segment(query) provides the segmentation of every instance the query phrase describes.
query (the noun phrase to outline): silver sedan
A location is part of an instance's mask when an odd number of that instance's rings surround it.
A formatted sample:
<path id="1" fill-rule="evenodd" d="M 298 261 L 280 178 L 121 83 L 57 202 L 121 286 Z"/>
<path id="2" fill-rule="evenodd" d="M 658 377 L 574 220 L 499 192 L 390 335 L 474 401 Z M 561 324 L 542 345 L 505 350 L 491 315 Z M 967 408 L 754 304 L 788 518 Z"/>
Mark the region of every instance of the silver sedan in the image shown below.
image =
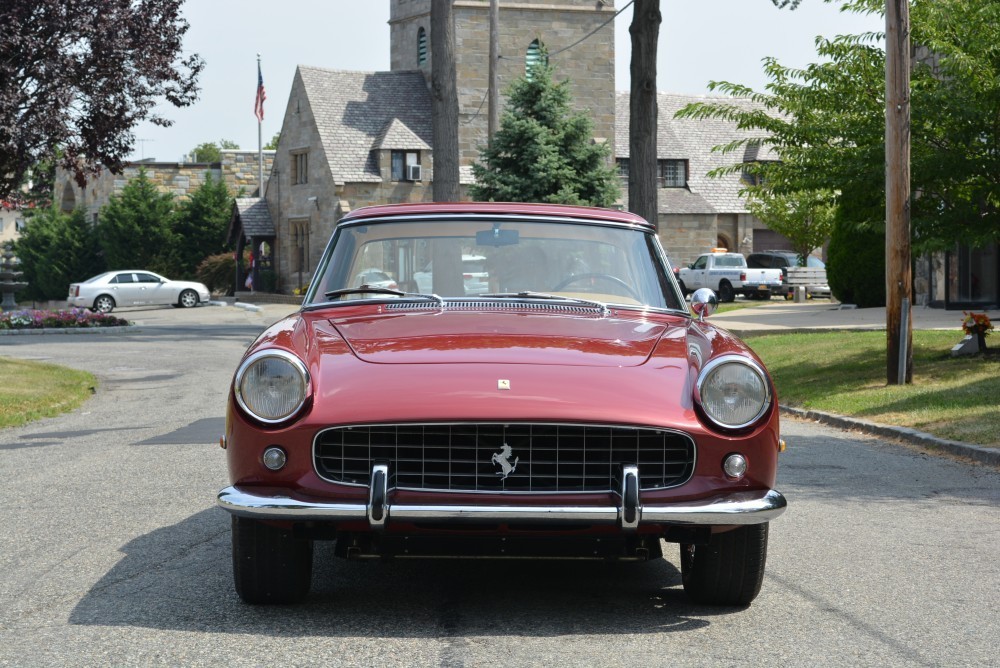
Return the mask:
<path id="1" fill-rule="evenodd" d="M 171 280 L 151 272 L 138 270 L 118 270 L 103 273 L 79 283 L 70 284 L 67 300 L 70 306 L 86 308 L 104 313 L 110 312 L 117 307 L 148 305 L 170 305 L 189 308 L 210 300 L 210 292 L 204 284 L 196 282 Z"/>

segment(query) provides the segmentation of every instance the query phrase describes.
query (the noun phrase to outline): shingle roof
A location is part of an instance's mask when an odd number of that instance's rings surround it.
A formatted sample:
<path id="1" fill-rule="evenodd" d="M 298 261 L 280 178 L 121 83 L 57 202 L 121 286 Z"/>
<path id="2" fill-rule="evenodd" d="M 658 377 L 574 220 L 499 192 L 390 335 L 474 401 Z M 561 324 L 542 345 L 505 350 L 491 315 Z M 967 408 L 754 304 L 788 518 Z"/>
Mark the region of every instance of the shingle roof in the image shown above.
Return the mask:
<path id="1" fill-rule="evenodd" d="M 382 181 L 371 151 L 387 141 L 403 141 L 414 146 L 384 146 L 388 148 L 426 149 L 432 147 L 431 99 L 423 74 L 418 71 L 365 72 L 334 70 L 300 65 L 298 69 L 316 124 L 334 182 L 374 182 Z"/>
<path id="2" fill-rule="evenodd" d="M 659 195 L 660 213 L 746 213 L 746 205 L 738 193 L 743 186 L 740 174 L 732 174 L 719 178 L 708 178 L 708 172 L 718 167 L 726 166 L 743 159 L 743 154 L 723 154 L 711 149 L 737 139 L 758 134 L 738 129 L 733 121 L 712 118 L 680 119 L 674 117 L 675 113 L 690 103 L 719 101 L 734 104 L 751 104 L 734 98 L 683 95 L 660 93 L 657 98 L 658 114 L 657 152 L 660 159 L 685 159 L 689 161 L 688 187 L 691 195 L 697 195 L 702 204 L 679 193 L 685 189 L 662 189 Z M 629 156 L 629 93 L 618 93 L 616 97 L 616 135 L 615 156 L 625 158 Z M 703 204 L 708 206 L 705 211 L 695 211 Z"/>
<path id="3" fill-rule="evenodd" d="M 233 218 L 239 217 L 245 237 L 275 237 L 275 230 L 266 202 L 263 198 L 253 197 L 255 198 L 235 198 Z M 230 229 L 234 227 L 231 222 Z"/>
<path id="4" fill-rule="evenodd" d="M 394 117 L 389 121 L 381 134 L 376 140 L 372 148 L 386 150 L 430 150 L 430 146 L 419 137 L 399 119 Z"/>

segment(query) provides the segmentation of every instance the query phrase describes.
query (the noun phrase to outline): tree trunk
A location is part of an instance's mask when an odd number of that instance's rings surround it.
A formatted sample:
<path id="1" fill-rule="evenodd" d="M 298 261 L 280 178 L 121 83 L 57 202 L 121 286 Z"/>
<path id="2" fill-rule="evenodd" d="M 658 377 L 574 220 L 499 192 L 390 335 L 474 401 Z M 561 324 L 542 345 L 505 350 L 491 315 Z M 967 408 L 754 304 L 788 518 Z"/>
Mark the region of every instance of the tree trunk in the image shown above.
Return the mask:
<path id="1" fill-rule="evenodd" d="M 432 184 L 433 200 L 437 202 L 458 201 L 460 197 L 459 182 L 458 113 L 458 98 L 456 85 L 455 40 L 452 0 L 431 0 L 431 78 L 433 145 L 433 180 Z"/>
<path id="2" fill-rule="evenodd" d="M 632 22 L 629 29 L 632 48 L 630 68 L 631 79 L 630 100 L 629 171 L 628 189 L 630 210 L 658 227 L 657 174 L 657 99 L 656 76 L 657 43 L 661 17 L 659 0 L 635 0 Z"/>

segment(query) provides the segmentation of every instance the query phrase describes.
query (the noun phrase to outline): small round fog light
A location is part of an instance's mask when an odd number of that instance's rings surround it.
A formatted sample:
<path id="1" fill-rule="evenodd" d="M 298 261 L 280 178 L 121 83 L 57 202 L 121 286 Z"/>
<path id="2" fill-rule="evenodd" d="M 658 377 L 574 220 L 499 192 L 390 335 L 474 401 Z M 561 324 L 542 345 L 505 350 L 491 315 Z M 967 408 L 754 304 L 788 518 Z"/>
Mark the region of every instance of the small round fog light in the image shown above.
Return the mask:
<path id="1" fill-rule="evenodd" d="M 287 458 L 285 451 L 281 448 L 276 446 L 271 446 L 266 449 L 263 454 L 262 459 L 264 466 L 273 471 L 280 470 L 286 464 Z"/>
<path id="2" fill-rule="evenodd" d="M 731 478 L 740 479 L 745 475 L 747 468 L 747 461 L 741 454 L 729 454 L 724 461 L 723 468 L 726 475 Z"/>

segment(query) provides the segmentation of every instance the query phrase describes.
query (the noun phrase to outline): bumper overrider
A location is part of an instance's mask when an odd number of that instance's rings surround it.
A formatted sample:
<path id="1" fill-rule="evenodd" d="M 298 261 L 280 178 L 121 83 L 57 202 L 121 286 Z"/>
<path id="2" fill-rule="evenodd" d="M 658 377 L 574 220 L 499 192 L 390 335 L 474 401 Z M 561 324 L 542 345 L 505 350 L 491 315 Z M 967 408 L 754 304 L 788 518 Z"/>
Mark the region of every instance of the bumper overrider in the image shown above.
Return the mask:
<path id="1" fill-rule="evenodd" d="M 237 516 L 272 521 L 367 522 L 374 529 L 382 529 L 390 522 L 444 524 L 499 522 L 599 525 L 616 525 L 625 530 L 634 530 L 641 525 L 699 525 L 714 526 L 759 524 L 771 521 L 784 513 L 787 503 L 783 495 L 775 490 L 736 491 L 700 500 L 657 505 L 641 504 L 638 466 L 623 466 L 618 504 L 603 506 L 542 505 L 426 505 L 390 503 L 387 486 L 388 466 L 374 465 L 367 503 L 343 503 L 313 500 L 286 493 L 268 493 L 253 487 L 230 486 L 222 490 L 216 499 L 220 507 Z"/>

